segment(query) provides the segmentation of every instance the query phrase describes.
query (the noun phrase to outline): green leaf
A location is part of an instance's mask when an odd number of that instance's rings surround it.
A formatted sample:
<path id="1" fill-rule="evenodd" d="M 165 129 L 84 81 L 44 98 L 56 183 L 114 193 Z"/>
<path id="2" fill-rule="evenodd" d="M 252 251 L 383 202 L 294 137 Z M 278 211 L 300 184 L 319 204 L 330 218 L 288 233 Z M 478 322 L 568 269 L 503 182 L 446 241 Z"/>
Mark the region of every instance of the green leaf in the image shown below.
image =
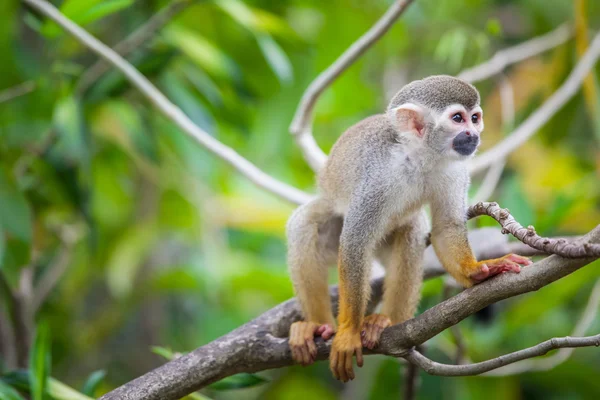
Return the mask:
<path id="1" fill-rule="evenodd" d="M 6 245 L 5 244 L 5 237 L 4 233 L 1 228 L 2 228 L 0 225 L 0 270 L 1 270 L 3 265 L 3 261 L 5 250 Z"/>
<path id="2" fill-rule="evenodd" d="M 0 381 L 0 400 L 24 400 L 24 398 L 13 388 L 7 384 L 2 381 Z"/>
<path id="3" fill-rule="evenodd" d="M 253 374 L 245 373 L 241 373 L 226 378 L 222 380 L 209 385 L 209 389 L 210 388 L 214 390 L 221 391 L 246 388 L 253 387 L 260 384 L 267 382 L 267 380 L 257 375 Z"/>
<path id="4" fill-rule="evenodd" d="M 217 46 L 205 38 L 193 31 L 177 25 L 171 24 L 163 30 L 164 38 L 171 44 L 180 50 L 199 66 L 199 67 L 213 76 L 219 77 L 228 80 L 236 80 L 238 72 L 235 63 Z"/>
<path id="5" fill-rule="evenodd" d="M 71 387 L 51 377 L 48 377 L 47 384 L 47 394 L 51 397 L 57 400 L 90 400 L 93 399 L 77 391 Z M 30 384 L 32 374 L 25 370 L 17 370 L 9 373 L 1 377 L 0 381 L 26 392 L 31 391 Z"/>
<path id="6" fill-rule="evenodd" d="M 116 12 L 133 4 L 134 0 L 88 0 L 84 1 L 78 0 L 67 0 L 59 7 L 62 13 L 79 25 L 85 25 L 93 22 L 103 17 Z M 51 38 L 60 35 L 63 31 L 57 24 L 51 21 L 47 21 L 42 27 L 41 32 L 46 36 Z"/>
<path id="7" fill-rule="evenodd" d="M 281 48 L 269 35 L 263 34 L 256 36 L 258 44 L 267 62 L 275 74 L 282 83 L 287 83 L 292 81 L 293 77 L 291 62 L 284 51 Z"/>
<path id="8" fill-rule="evenodd" d="M 130 294 L 134 284 L 136 274 L 143 260 L 147 255 L 156 239 L 157 231 L 156 225 L 151 222 L 147 223 L 140 223 L 124 232 L 118 240 L 113 251 L 108 260 L 106 269 L 108 286 L 113 295 L 121 298 Z"/>
<path id="9" fill-rule="evenodd" d="M 30 367 L 31 373 L 29 377 L 32 397 L 33 400 L 44 400 L 44 395 L 47 391 L 47 386 L 50 367 L 50 330 L 47 322 L 43 321 L 37 325 L 33 347 L 30 356 Z"/>
<path id="10" fill-rule="evenodd" d="M 167 348 L 159 346 L 153 346 L 152 348 L 151 346 L 151 351 L 155 354 L 156 354 L 170 361 L 171 360 L 175 358 L 175 353 L 169 348 Z"/>
<path id="11" fill-rule="evenodd" d="M 57 400 L 91 400 L 94 398 L 81 393 L 69 386 L 53 378 L 48 378 L 48 387 L 47 391 L 50 396 Z"/>
<path id="12" fill-rule="evenodd" d="M 106 371 L 102 370 L 99 370 L 94 372 L 89 376 L 84 385 L 82 391 L 84 394 L 95 398 L 95 393 L 100 385 L 104 379 L 106 375 Z"/>
<path id="13" fill-rule="evenodd" d="M 10 178 L 8 172 L 0 165 L 0 226 L 6 234 L 27 243 L 31 243 L 32 233 L 32 220 L 30 207 L 24 195 Z"/>

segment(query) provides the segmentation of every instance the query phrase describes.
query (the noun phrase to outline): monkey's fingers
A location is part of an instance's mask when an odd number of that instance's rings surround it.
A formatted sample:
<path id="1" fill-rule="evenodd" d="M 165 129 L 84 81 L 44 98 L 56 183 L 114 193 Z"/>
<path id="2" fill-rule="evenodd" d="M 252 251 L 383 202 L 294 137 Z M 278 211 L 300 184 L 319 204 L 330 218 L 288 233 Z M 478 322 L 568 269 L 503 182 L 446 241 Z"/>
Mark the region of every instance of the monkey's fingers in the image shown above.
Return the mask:
<path id="1" fill-rule="evenodd" d="M 315 334 L 320 336 L 325 340 L 327 340 L 331 338 L 335 332 L 335 330 L 332 325 L 328 324 L 324 324 L 320 326 L 316 330 Z"/>
<path id="2" fill-rule="evenodd" d="M 293 359 L 297 362 L 303 365 L 308 365 L 314 362 L 316 358 L 317 352 L 316 346 L 314 342 L 314 334 L 319 325 L 312 322 L 299 321 L 292 324 L 290 328 L 289 343 Z"/>
<path id="3" fill-rule="evenodd" d="M 533 263 L 529 258 L 515 254 L 511 253 L 504 257 L 507 260 L 512 261 L 518 264 L 523 264 L 521 265 L 527 266 L 531 265 Z"/>
<path id="4" fill-rule="evenodd" d="M 384 329 L 391 326 L 391 322 L 390 318 L 385 315 L 379 314 L 373 314 L 366 317 L 363 323 L 363 330 L 361 334 L 362 341 L 362 345 L 367 348 L 372 349 L 377 346 L 380 337 Z"/>

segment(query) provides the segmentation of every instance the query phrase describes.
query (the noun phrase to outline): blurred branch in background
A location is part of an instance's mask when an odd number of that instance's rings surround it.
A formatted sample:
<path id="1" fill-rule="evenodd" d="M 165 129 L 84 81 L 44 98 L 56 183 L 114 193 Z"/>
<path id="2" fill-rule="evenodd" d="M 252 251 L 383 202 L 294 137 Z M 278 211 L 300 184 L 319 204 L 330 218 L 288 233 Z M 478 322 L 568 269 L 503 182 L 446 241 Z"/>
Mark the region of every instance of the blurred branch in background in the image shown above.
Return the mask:
<path id="1" fill-rule="evenodd" d="M 474 174 L 504 158 L 522 145 L 556 114 L 555 113 L 565 105 L 577 92 L 585 79 L 591 71 L 600 56 L 600 32 L 594 38 L 586 52 L 581 58 L 564 83 L 551 96 L 518 127 L 505 139 L 496 145 L 491 149 L 473 159 L 471 163 L 471 173 Z"/>
<path id="2" fill-rule="evenodd" d="M 319 97 L 323 92 L 329 86 L 367 50 L 383 36 L 403 13 L 413 0 L 396 0 L 382 17 L 377 21 L 374 26 L 356 41 L 329 67 L 316 78 L 308 87 L 304 93 L 289 129 L 294 136 L 308 164 L 315 172 L 319 171 L 328 157 L 320 148 L 313 137 L 311 128 L 314 108 Z"/>
<path id="3" fill-rule="evenodd" d="M 114 51 L 124 57 L 137 49 L 150 39 L 168 23 L 181 12 L 196 0 L 177 0 L 171 2 L 157 13 L 125 39 L 114 46 Z M 84 72 L 76 86 L 75 92 L 82 95 L 112 67 L 110 63 L 101 59 Z"/>
<path id="4" fill-rule="evenodd" d="M 24 95 L 30 93 L 35 90 L 36 86 L 35 82 L 31 81 L 27 81 L 15 86 L 0 91 L 0 104 L 9 101 L 13 99 Z"/>
<path id="5" fill-rule="evenodd" d="M 310 200 L 310 195 L 298 189 L 280 181 L 267 174 L 229 147 L 220 142 L 199 127 L 178 107 L 174 104 L 145 77 L 125 59 L 67 18 L 50 3 L 44 0 L 22 0 L 61 26 L 83 44 L 95 52 L 122 72 L 129 81 L 135 86 L 169 119 L 181 128 L 184 132 L 198 143 L 232 166 L 256 185 L 281 197 L 286 200 L 296 204 L 302 204 Z"/>
<path id="6" fill-rule="evenodd" d="M 35 286 L 31 299 L 30 309 L 33 316 L 36 313 L 58 283 L 67 270 L 72 257 L 73 247 L 81 238 L 82 234 L 78 231 L 77 227 L 68 226 L 64 226 L 59 233 L 61 244 L 58 255 L 53 259 L 45 272 Z"/>
<path id="7" fill-rule="evenodd" d="M 508 131 L 512 130 L 514 126 L 515 116 L 514 91 L 512 85 L 507 77 L 503 74 L 500 74 L 498 81 L 501 105 L 502 125 L 503 131 Z M 473 202 L 488 201 L 494 192 L 499 183 L 506 164 L 506 159 L 501 159 L 491 165 L 472 201 Z"/>
<path id="8" fill-rule="evenodd" d="M 546 34 L 532 39 L 512 47 L 498 51 L 492 58 L 485 62 L 474 67 L 464 70 L 456 76 L 471 83 L 478 82 L 492 77 L 501 73 L 510 65 L 520 62 L 554 48 L 568 41 L 573 35 L 573 28 L 565 24 Z"/>

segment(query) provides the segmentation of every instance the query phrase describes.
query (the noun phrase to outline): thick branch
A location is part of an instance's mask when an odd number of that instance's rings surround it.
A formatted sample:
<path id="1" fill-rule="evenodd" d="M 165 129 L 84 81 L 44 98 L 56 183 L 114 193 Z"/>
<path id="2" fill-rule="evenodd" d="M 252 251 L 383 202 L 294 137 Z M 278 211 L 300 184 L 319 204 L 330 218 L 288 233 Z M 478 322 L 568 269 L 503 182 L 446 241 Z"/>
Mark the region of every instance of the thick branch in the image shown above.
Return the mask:
<path id="1" fill-rule="evenodd" d="M 377 21 L 375 25 L 355 42 L 328 68 L 313 81 L 306 90 L 303 95 L 290 127 L 290 131 L 294 136 L 305 158 L 314 171 L 320 170 L 326 160 L 327 156 L 317 145 L 312 134 L 311 126 L 314 106 L 322 92 L 329 86 L 351 65 L 380 38 L 387 32 L 413 0 L 396 0 L 382 17 Z"/>
<path id="2" fill-rule="evenodd" d="M 574 348 L 581 347 L 600 346 L 600 334 L 595 336 L 576 338 L 570 337 L 554 338 L 541 343 L 535 346 L 508 354 L 482 362 L 464 365 L 451 365 L 438 363 L 427 358 L 417 351 L 411 350 L 408 354 L 403 356 L 407 360 L 422 368 L 431 375 L 452 376 L 463 376 L 478 375 L 509 364 L 526 359 L 543 355 L 554 349 L 563 348 Z"/>
<path id="3" fill-rule="evenodd" d="M 554 239 L 541 237 L 537 234 L 534 227 L 530 225 L 526 228 L 519 224 L 510 213 L 508 209 L 502 209 L 496 202 L 488 203 L 480 202 L 474 206 L 470 207 L 467 215 L 468 219 L 482 215 L 486 215 L 495 219 L 503 227 L 503 233 L 510 233 L 522 242 L 535 249 L 551 254 L 555 254 L 567 258 L 600 257 L 600 244 L 584 243 L 582 244 L 562 238 L 558 239 Z"/>
<path id="4" fill-rule="evenodd" d="M 518 127 L 505 139 L 494 147 L 474 159 L 471 164 L 471 173 L 476 173 L 490 165 L 506 157 L 523 144 L 551 119 L 558 110 L 562 108 L 577 92 L 597 61 L 600 56 L 600 32 L 594 38 L 588 49 L 561 87 L 553 93 L 551 97 L 546 100 L 543 105 L 534 112 Z"/>
<path id="5" fill-rule="evenodd" d="M 160 367 L 153 371 L 126 384 L 105 395 L 102 400 L 129 399 L 175 399 L 199 389 L 210 383 L 229 375 L 241 372 L 254 372 L 291 365 L 292 361 L 286 336 L 291 324 L 300 318 L 299 305 L 292 299 L 274 308 L 233 332 Z M 573 272 L 594 260 L 593 258 L 579 259 L 567 259 L 553 255 L 522 270 L 520 274 L 504 274 L 466 290 L 426 311 L 418 317 L 386 329 L 383 333 L 376 353 L 404 357 L 409 349 L 426 341 L 488 305 L 507 298 L 539 289 Z M 317 338 L 318 359 L 323 360 L 329 355 L 330 343 Z M 600 241 L 600 226 L 581 239 L 596 243 Z M 373 282 L 373 302 L 381 297 L 381 279 Z M 337 295 L 335 289 L 332 294 L 333 304 L 337 305 Z"/>
<path id="6" fill-rule="evenodd" d="M 310 195 L 298 189 L 279 181 L 267 174 L 229 147 L 220 142 L 196 125 L 192 121 L 183 111 L 167 99 L 154 85 L 129 63 L 118 54 L 60 13 L 61 12 L 46 0 L 21 0 L 61 26 L 81 43 L 89 48 L 123 73 L 127 79 L 147 97 L 163 115 L 180 127 L 184 132 L 198 143 L 232 166 L 256 185 L 293 203 L 302 204 L 310 200 Z"/>

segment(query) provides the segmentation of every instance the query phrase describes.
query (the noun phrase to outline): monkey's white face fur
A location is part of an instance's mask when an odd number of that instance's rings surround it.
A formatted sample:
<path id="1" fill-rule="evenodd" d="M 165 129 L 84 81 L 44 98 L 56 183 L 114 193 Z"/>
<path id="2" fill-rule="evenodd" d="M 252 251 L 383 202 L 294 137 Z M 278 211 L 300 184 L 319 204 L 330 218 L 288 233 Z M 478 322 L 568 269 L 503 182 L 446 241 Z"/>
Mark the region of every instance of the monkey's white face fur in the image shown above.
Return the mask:
<path id="1" fill-rule="evenodd" d="M 403 140 L 411 149 L 429 153 L 436 158 L 446 158 L 450 160 L 463 160 L 472 156 L 479 145 L 481 133 L 484 129 L 483 112 L 479 105 L 469 109 L 461 104 L 451 104 L 439 113 L 432 110 L 427 110 L 419 105 L 411 103 L 406 103 L 396 108 L 391 110 L 392 121 Z"/>

